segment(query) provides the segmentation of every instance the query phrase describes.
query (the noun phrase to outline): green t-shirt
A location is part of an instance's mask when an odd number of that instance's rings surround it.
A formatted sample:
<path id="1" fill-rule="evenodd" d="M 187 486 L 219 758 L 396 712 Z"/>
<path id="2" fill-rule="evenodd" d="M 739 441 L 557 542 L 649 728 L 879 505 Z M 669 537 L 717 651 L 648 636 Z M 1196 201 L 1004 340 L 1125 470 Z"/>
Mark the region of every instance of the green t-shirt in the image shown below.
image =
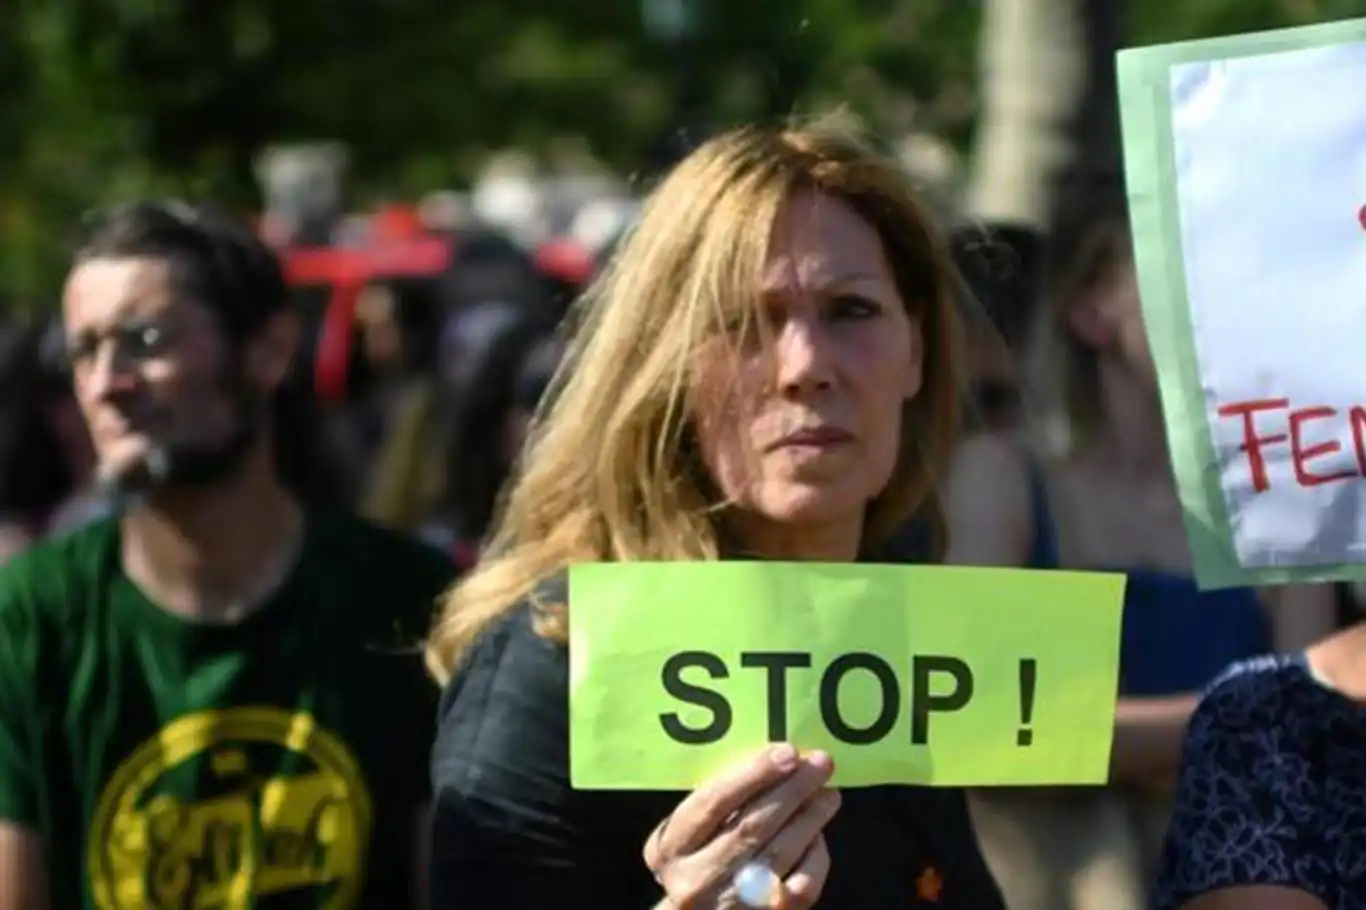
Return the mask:
<path id="1" fill-rule="evenodd" d="M 403 909 L 414 878 L 415 813 L 429 800 L 428 761 L 439 693 L 425 675 L 418 646 L 429 625 L 436 598 L 453 577 L 452 564 L 439 552 L 341 514 L 311 514 L 299 563 L 272 601 L 235 626 L 196 625 L 158 608 L 121 571 L 119 523 L 109 519 L 26 553 L 0 571 L 0 818 L 40 831 L 46 841 L 54 910 L 285 910 Z"/>

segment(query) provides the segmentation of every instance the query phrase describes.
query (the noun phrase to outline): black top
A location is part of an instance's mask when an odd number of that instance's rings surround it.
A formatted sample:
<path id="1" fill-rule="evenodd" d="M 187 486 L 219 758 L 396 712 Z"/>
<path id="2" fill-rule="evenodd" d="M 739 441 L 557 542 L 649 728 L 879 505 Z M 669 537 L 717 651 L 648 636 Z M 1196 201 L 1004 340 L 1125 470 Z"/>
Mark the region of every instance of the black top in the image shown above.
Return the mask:
<path id="1" fill-rule="evenodd" d="M 490 630 L 444 694 L 432 768 L 436 806 L 432 866 L 432 910 L 561 906 L 616 910 L 649 910 L 664 896 L 641 859 L 646 838 L 686 794 L 678 792 L 574 791 L 569 776 L 568 660 L 565 648 L 538 636 L 530 626 L 530 606 L 524 605 Z M 1003 910 L 1003 901 L 979 851 L 961 790 L 940 788 L 875 787 L 844 790 L 842 808 L 825 831 L 833 867 L 819 906 L 844 910 L 931 907 L 941 910 Z"/>

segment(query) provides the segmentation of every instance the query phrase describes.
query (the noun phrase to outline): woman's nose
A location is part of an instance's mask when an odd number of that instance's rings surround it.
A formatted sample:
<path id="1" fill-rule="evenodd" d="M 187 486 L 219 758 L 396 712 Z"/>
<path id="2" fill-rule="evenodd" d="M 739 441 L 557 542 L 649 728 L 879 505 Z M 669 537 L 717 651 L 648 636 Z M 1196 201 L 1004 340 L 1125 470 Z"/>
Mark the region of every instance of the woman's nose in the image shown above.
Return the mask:
<path id="1" fill-rule="evenodd" d="M 819 319 L 803 317 L 786 318 L 779 329 L 774 344 L 778 386 L 785 394 L 806 393 L 829 387 L 833 381 L 833 359 L 828 335 Z"/>

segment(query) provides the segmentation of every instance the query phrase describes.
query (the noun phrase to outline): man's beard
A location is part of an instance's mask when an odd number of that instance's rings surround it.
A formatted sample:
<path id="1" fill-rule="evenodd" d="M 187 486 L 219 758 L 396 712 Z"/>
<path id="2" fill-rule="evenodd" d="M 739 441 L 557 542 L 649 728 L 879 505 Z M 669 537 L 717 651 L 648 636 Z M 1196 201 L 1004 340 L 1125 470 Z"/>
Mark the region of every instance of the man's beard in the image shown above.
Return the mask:
<path id="1" fill-rule="evenodd" d="M 233 375 L 227 380 L 225 392 L 231 397 L 235 424 L 231 434 L 225 439 L 213 444 L 193 443 L 153 443 L 146 454 L 135 464 L 102 479 L 100 484 L 105 494 L 120 502 L 146 498 L 161 493 L 182 490 L 200 490 L 216 486 L 238 474 L 262 436 L 266 420 L 259 396 Z"/>

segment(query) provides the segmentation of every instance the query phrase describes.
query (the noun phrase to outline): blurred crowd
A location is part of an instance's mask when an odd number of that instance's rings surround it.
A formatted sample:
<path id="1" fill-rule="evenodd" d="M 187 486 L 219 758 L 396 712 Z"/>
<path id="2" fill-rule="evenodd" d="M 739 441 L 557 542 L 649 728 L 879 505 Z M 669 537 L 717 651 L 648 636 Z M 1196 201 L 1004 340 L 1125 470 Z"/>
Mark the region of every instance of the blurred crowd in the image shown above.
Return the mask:
<path id="1" fill-rule="evenodd" d="M 1013 907 L 1144 907 L 1186 726 L 1200 689 L 1231 662 L 1265 652 L 1299 650 L 1351 621 L 1355 611 L 1352 592 L 1325 587 L 1199 593 L 1191 577 L 1180 512 L 1168 467 L 1154 369 L 1143 332 L 1122 185 L 1112 176 L 1069 187 L 1049 228 L 960 220 L 949 234 L 962 279 L 961 303 L 970 331 L 971 391 L 967 427 L 946 492 L 951 561 L 965 564 L 1124 570 L 1129 578 L 1112 788 L 1068 791 L 994 790 L 973 797 L 980 837 Z M 474 565 L 533 414 L 559 364 L 570 303 L 598 276 L 634 215 L 630 197 L 591 194 L 553 215 L 507 189 L 482 200 L 435 198 L 360 216 L 261 220 L 283 263 L 308 340 L 277 413 L 279 469 L 300 496 L 346 504 L 372 520 L 441 548 L 463 569 Z M 5 324 L 0 359 L 0 560 L 109 513 L 92 479 L 93 453 L 68 379 L 59 320 Z"/>
<path id="2" fill-rule="evenodd" d="M 1111 785 L 1102 788 L 994 789 L 970 797 L 979 840 L 1010 906 L 1019 910 L 1127 910 L 1148 907 L 1187 728 L 1201 691 L 1230 664 L 1270 652 L 1294 653 L 1357 621 L 1358 596 L 1343 586 L 1200 592 L 1192 577 L 1182 512 L 1169 466 L 1154 365 L 1144 332 L 1122 175 L 1113 157 L 1108 166 L 1081 170 L 1055 192 L 1029 177 L 981 182 L 970 215 L 945 204 L 939 213 L 960 272 L 959 305 L 968 327 L 970 392 L 963 436 L 944 488 L 950 561 L 957 564 L 1121 571 L 1128 576 Z M 276 400 L 274 444 L 281 478 L 302 499 L 338 504 L 444 552 L 462 572 L 476 565 L 534 415 L 560 366 L 573 302 L 602 274 L 639 212 L 639 190 L 601 176 L 533 180 L 516 160 L 501 162 L 471 194 L 437 193 L 410 204 L 351 214 L 341 206 L 344 152 L 322 147 L 279 151 L 262 167 L 265 205 L 255 229 L 279 255 L 306 338 L 283 393 Z M 0 562 L 107 515 L 116 507 L 96 481 L 92 443 L 73 395 L 61 314 L 0 323 Z M 1007 41 L 1014 19 L 998 5 L 987 40 Z M 1113 150 L 1112 122 L 1100 115 L 1089 127 Z M 1024 64 L 1005 53 L 995 78 L 1008 79 Z M 1009 133 L 1009 116 L 993 118 L 991 128 Z M 1045 16 L 1024 17 L 1037 31 Z M 1031 153 L 1052 155 L 1040 140 Z"/>

